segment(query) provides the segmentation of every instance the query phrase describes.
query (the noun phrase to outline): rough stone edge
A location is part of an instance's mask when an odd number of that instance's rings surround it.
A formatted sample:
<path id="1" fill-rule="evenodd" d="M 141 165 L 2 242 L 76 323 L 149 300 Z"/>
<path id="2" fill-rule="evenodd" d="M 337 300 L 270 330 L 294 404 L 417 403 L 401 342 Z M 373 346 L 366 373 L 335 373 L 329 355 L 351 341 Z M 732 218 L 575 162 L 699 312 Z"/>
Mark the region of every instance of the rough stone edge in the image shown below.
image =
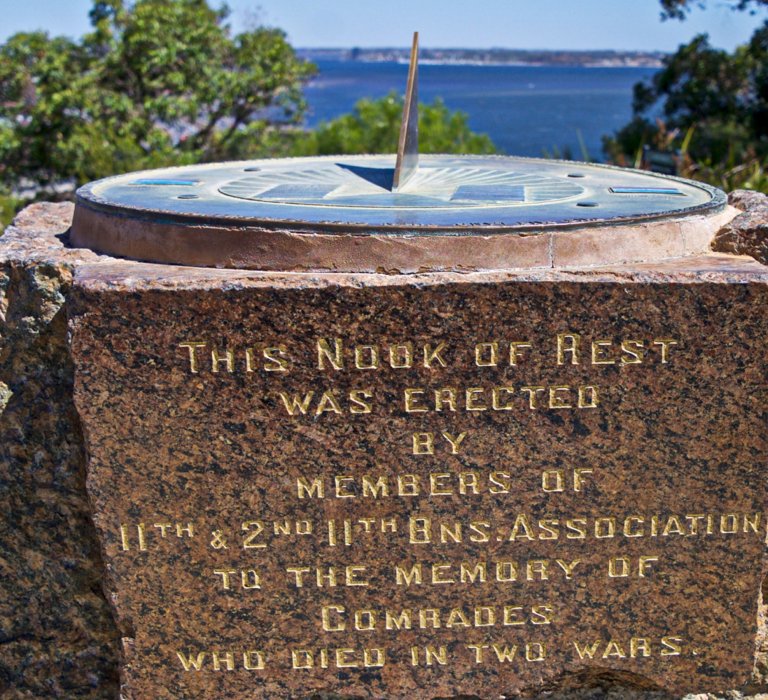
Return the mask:
<path id="1" fill-rule="evenodd" d="M 74 372 L 67 337 L 66 304 L 77 264 L 89 258 L 89 251 L 67 251 L 61 234 L 68 229 L 72 214 L 72 205 L 41 204 L 26 208 L 0 238 L 0 489 L 5 507 L 0 527 L 0 694 L 4 698 L 116 698 L 118 691 L 118 639 L 111 611 L 101 587 L 103 565 L 85 487 L 85 450 L 78 417 L 72 400 Z"/>
<path id="2" fill-rule="evenodd" d="M 109 281 L 113 274 L 135 289 L 209 288 L 220 285 L 224 277 L 239 276 L 232 288 L 273 284 L 289 286 L 299 283 L 298 275 L 288 275 L 256 272 L 240 275 L 238 271 L 189 268 L 142 264 L 98 255 L 88 250 L 68 248 L 67 235 L 73 212 L 72 204 L 43 203 L 30 206 L 21 212 L 0 238 L 0 266 L 59 267 L 66 271 L 65 279 L 55 290 L 61 295 L 59 310 L 65 306 L 73 274 L 84 279 L 87 286 L 104 290 L 112 285 Z M 766 265 L 768 261 L 753 254 L 754 245 L 724 250 L 717 241 L 726 237 L 724 231 L 741 225 L 737 218 L 717 233 L 712 249 L 729 255 L 710 255 L 699 258 L 703 263 L 690 270 L 690 281 L 725 283 L 734 281 L 745 272 L 754 276 L 755 281 L 768 283 L 768 270 L 735 255 L 749 255 Z M 673 696 L 657 691 L 632 689 L 615 684 L 615 679 L 596 677 L 587 681 L 589 687 L 569 690 L 563 688 L 526 696 L 529 700 L 666 700 Z M 656 265 L 637 265 L 623 271 L 612 268 L 582 270 L 574 269 L 547 275 L 523 275 L 532 279 L 582 279 L 586 274 L 597 281 L 645 281 L 664 282 L 671 278 L 673 271 L 652 273 Z M 754 682 L 763 684 L 768 677 L 766 659 L 768 652 L 766 621 L 768 612 L 761 595 L 759 603 L 760 635 L 756 651 Z M 450 281 L 472 281 L 472 275 L 450 274 L 410 275 L 407 283 L 421 285 L 438 284 Z M 729 691 L 722 695 L 704 694 L 686 696 L 684 700 L 768 700 L 768 693 L 745 695 L 740 691 Z M 300 275 L 300 284 L 312 286 L 329 284 L 329 275 Z M 94 689 L 97 694 L 77 692 L 66 697 L 116 697 L 113 686 Z M 123 650 L 117 640 L 114 618 L 107 620 L 114 638 L 114 664 L 118 664 Z M 367 275 L 370 284 L 398 284 L 395 280 L 385 275 Z M 9 398 L 0 383 L 0 416 Z M 21 688 L 16 692 L 1 697 L 35 697 Z M 4 322 L 7 309 L 0 296 L 0 323 Z M 499 271 L 491 275 L 500 278 L 522 278 Z M 352 283 L 343 275 L 334 275 L 337 284 Z M 732 204 L 739 207 L 746 199 L 735 194 Z M 473 697 L 459 696 L 452 699 L 441 698 L 435 700 L 481 700 Z M 336 695 L 309 696 L 324 700 L 344 697 Z M 768 222 L 768 212 L 763 212 L 760 226 Z M 100 573 L 105 576 L 103 563 L 97 554 Z M 191 271 L 196 279 L 191 285 L 187 276 Z M 166 278 L 163 283 L 157 284 L 158 273 Z M 6 340 L 0 336 L 0 354 Z M 82 448 L 82 433 L 77 434 Z M 91 522 L 91 535 L 96 535 Z M 759 689 L 755 686 L 748 693 Z"/>
<path id="3" fill-rule="evenodd" d="M 759 192 L 748 190 L 737 190 L 729 194 L 729 203 L 742 212 L 718 231 L 712 243 L 712 251 L 741 255 L 749 255 L 764 265 L 768 265 L 768 196 Z"/>

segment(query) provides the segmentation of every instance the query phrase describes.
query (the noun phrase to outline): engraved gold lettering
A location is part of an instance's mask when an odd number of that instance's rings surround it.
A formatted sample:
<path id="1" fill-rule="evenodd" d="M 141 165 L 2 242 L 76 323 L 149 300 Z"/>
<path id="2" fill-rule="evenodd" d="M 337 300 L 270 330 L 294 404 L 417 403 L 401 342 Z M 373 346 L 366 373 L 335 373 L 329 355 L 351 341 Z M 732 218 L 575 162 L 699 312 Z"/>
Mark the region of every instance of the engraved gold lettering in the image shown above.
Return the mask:
<path id="1" fill-rule="evenodd" d="M 450 452 L 455 455 L 459 453 L 460 446 L 463 441 L 466 438 L 467 434 L 465 431 L 457 435 L 453 435 L 450 433 L 444 431 L 440 434 L 448 441 L 450 445 Z"/>
<path id="2" fill-rule="evenodd" d="M 459 473 L 459 492 L 462 496 L 471 493 L 478 496 L 479 492 L 479 483 L 477 474 L 470 472 Z"/>
<path id="3" fill-rule="evenodd" d="M 377 346 L 364 345 L 362 346 L 356 346 L 354 351 L 355 365 L 356 369 L 369 370 L 374 370 L 379 368 L 380 364 L 379 352 Z"/>
<path id="4" fill-rule="evenodd" d="M 581 409 L 594 408 L 598 408 L 599 398 L 599 394 L 597 386 L 588 386 L 580 386 L 578 389 L 578 400 L 577 407 Z"/>
<path id="5" fill-rule="evenodd" d="M 613 657 L 616 658 L 626 658 L 626 655 L 623 649 L 618 643 L 613 640 L 608 642 L 601 658 L 605 659 Z"/>
<path id="6" fill-rule="evenodd" d="M 308 650 L 297 649 L 291 651 L 292 661 L 292 669 L 306 669 L 314 667 L 314 658 L 312 652 Z"/>
<path id="7" fill-rule="evenodd" d="M 433 564 L 431 569 L 432 573 L 432 584 L 447 584 L 454 583 L 455 579 L 451 578 L 450 575 L 451 564 Z"/>
<path id="8" fill-rule="evenodd" d="M 739 519 L 737 514 L 733 513 L 720 516 L 720 532 L 726 534 L 733 534 L 739 531 Z"/>
<path id="9" fill-rule="evenodd" d="M 541 386 L 524 386 L 520 387 L 520 391 L 528 393 L 528 400 L 530 409 L 537 409 L 537 394 L 546 391 L 545 387 Z"/>
<path id="10" fill-rule="evenodd" d="M 375 629 L 376 625 L 376 617 L 373 611 L 369 610 L 356 610 L 354 613 L 354 627 L 356 631 L 371 631 Z"/>
<path id="11" fill-rule="evenodd" d="M 227 373 L 234 373 L 234 350 L 230 349 L 225 349 L 224 351 L 220 351 L 214 347 L 211 352 L 212 371 L 217 374 L 220 370 L 219 365 L 224 362 Z"/>
<path id="12" fill-rule="evenodd" d="M 284 357 L 287 353 L 286 345 L 281 345 L 273 347 L 268 347 L 263 349 L 262 354 L 265 360 L 264 369 L 267 372 L 288 372 L 288 362 Z M 249 366 L 249 371 L 253 370 Z"/>
<path id="13" fill-rule="evenodd" d="M 575 492 L 581 492 L 584 484 L 584 476 L 593 474 L 594 470 L 590 468 L 575 468 L 573 471 L 573 486 Z"/>
<path id="14" fill-rule="evenodd" d="M 446 628 L 463 627 L 472 627 L 469 619 L 461 608 L 454 608 L 449 611 L 448 618 L 446 622 Z"/>
<path id="15" fill-rule="evenodd" d="M 320 371 L 326 369 L 326 362 L 335 370 L 340 370 L 344 368 L 343 351 L 343 343 L 341 339 L 337 338 L 333 340 L 333 350 L 328 340 L 324 339 L 319 339 L 316 346 L 317 352 L 317 366 Z"/>
<path id="16" fill-rule="evenodd" d="M 263 670 L 265 667 L 265 662 L 263 653 L 256 650 L 251 650 L 243 652 L 243 666 L 245 670 Z"/>
<path id="17" fill-rule="evenodd" d="M 203 342 L 191 341 L 178 344 L 178 347 L 187 349 L 188 351 L 189 368 L 191 373 L 198 373 L 199 371 L 197 361 L 197 356 L 196 351 L 199 349 L 205 348 L 207 344 Z"/>
<path id="18" fill-rule="evenodd" d="M 587 530 L 586 529 L 587 523 L 586 519 L 580 518 L 575 518 L 566 520 L 566 529 L 570 531 L 566 535 L 566 539 L 586 539 Z"/>
<path id="19" fill-rule="evenodd" d="M 666 365 L 669 361 L 671 347 L 680 344 L 676 341 L 671 339 L 654 339 L 653 344 L 661 347 L 661 363 Z"/>
<path id="20" fill-rule="evenodd" d="M 310 482 L 303 476 L 297 478 L 297 494 L 299 499 L 310 498 L 324 498 L 324 488 L 323 481 L 317 477 Z"/>
<path id="21" fill-rule="evenodd" d="M 552 617 L 554 613 L 553 607 L 546 606 L 534 605 L 531 609 L 531 614 L 532 616 L 530 620 L 531 624 L 536 625 L 547 625 L 552 624 Z M 566 575 L 566 578 L 570 578 L 570 575 Z M 557 563 L 561 563 L 559 559 Z"/>
<path id="22" fill-rule="evenodd" d="M 652 563 L 658 562 L 658 557 L 654 556 L 642 556 L 642 554 L 639 558 L 639 567 L 638 576 L 642 578 L 642 577 L 646 577 L 647 573 L 651 568 Z"/>
<path id="23" fill-rule="evenodd" d="M 467 388 L 465 394 L 466 411 L 483 411 L 487 410 L 487 406 L 478 402 L 482 401 L 482 398 L 477 398 L 478 396 L 482 397 L 485 391 L 483 388 L 477 387 Z"/>
<path id="24" fill-rule="evenodd" d="M 308 567 L 286 567 L 286 572 L 294 575 L 294 582 L 296 587 L 300 588 L 304 586 L 304 575 L 310 572 L 312 570 Z"/>
<path id="25" fill-rule="evenodd" d="M 415 564 L 408 571 L 403 565 L 395 565 L 396 580 L 396 584 L 408 586 L 412 585 L 421 585 L 423 582 L 422 564 Z"/>
<path id="26" fill-rule="evenodd" d="M 368 668 L 375 667 L 383 667 L 385 663 L 385 649 L 376 647 L 363 650 L 363 666 Z"/>
<path id="27" fill-rule="evenodd" d="M 629 516 L 624 520 L 623 531 L 624 536 L 629 538 L 640 537 L 644 537 L 644 531 L 642 527 L 644 520 L 641 516 Z"/>
<path id="28" fill-rule="evenodd" d="M 539 535 L 539 540 L 555 540 L 559 538 L 559 521 L 555 519 L 543 519 L 538 521 L 538 526 L 541 531 Z"/>
<path id="29" fill-rule="evenodd" d="M 166 538 L 167 532 L 173 525 L 172 523 L 154 523 L 153 527 L 160 530 L 160 534 L 161 538 Z"/>
<path id="30" fill-rule="evenodd" d="M 613 538 L 615 536 L 616 528 L 616 519 L 612 517 L 605 517 L 601 518 L 597 518 L 594 523 L 595 537 L 599 539 Z"/>
<path id="31" fill-rule="evenodd" d="M 345 566 L 345 584 L 348 586 L 360 586 L 365 587 L 369 586 L 369 582 L 363 578 L 367 571 L 367 566 Z"/>
<path id="32" fill-rule="evenodd" d="M 309 409 L 310 404 L 314 395 L 314 391 L 309 391 L 302 397 L 299 395 L 288 395 L 282 392 L 278 392 L 280 397 L 289 416 L 306 415 Z"/>
<path id="33" fill-rule="evenodd" d="M 230 576 L 234 575 L 238 572 L 233 569 L 231 570 L 214 570 L 213 573 L 215 575 L 221 576 L 222 588 L 226 590 L 230 590 Z"/>
<path id="34" fill-rule="evenodd" d="M 487 579 L 487 566 L 485 562 L 480 562 L 473 565 L 463 561 L 460 565 L 460 581 L 463 583 L 473 583 L 477 582 L 482 583 L 486 583 Z"/>
<path id="35" fill-rule="evenodd" d="M 609 558 L 608 571 L 608 576 L 612 578 L 621 578 L 629 576 L 630 561 L 629 557 L 615 557 L 610 559 Z"/>
<path id="36" fill-rule="evenodd" d="M 379 477 L 374 483 L 373 477 L 363 476 L 362 479 L 362 493 L 363 497 L 371 497 L 375 499 L 389 496 L 389 488 L 388 483 L 384 477 Z"/>
<path id="37" fill-rule="evenodd" d="M 218 529 L 211 531 L 211 537 L 210 546 L 214 549 L 219 550 L 223 550 L 228 549 L 228 545 L 223 531 Z"/>
<path id="38" fill-rule="evenodd" d="M 556 563 L 563 570 L 566 579 L 571 579 L 573 576 L 573 572 L 575 568 L 582 561 L 578 559 L 570 562 L 559 559 L 555 559 Z"/>
<path id="39" fill-rule="evenodd" d="M 743 532 L 746 533 L 751 532 L 757 534 L 761 533 L 760 532 L 761 513 L 756 513 L 752 515 L 746 514 L 743 517 Z"/>
<path id="40" fill-rule="evenodd" d="M 660 654 L 662 656 L 679 656 L 682 652 L 682 646 L 683 640 L 679 638 L 668 636 L 664 636 L 661 641 L 662 647 Z"/>
<path id="41" fill-rule="evenodd" d="M 557 365 L 564 365 L 568 361 L 573 365 L 579 365 L 580 353 L 579 349 L 580 343 L 580 338 L 579 334 L 567 333 L 557 335 Z"/>
<path id="42" fill-rule="evenodd" d="M 497 659 L 501 663 L 509 663 L 513 661 L 516 655 L 517 649 L 517 645 L 509 646 L 505 644 L 504 645 L 498 644 L 493 644 L 492 647 Z"/>
<path id="43" fill-rule="evenodd" d="M 259 521 L 246 521 L 241 524 L 241 531 L 250 533 L 243 539 L 243 549 L 266 548 L 268 544 L 253 542 L 257 537 L 263 533 L 264 529 L 263 523 Z"/>
<path id="44" fill-rule="evenodd" d="M 470 535 L 469 540 L 476 543 L 484 543 L 490 541 L 490 532 L 491 524 L 486 521 L 471 521 L 469 524 Z"/>
<path id="45" fill-rule="evenodd" d="M 441 628 L 441 619 L 440 610 L 433 608 L 428 608 L 419 610 L 419 625 L 421 629 L 437 629 Z"/>
<path id="46" fill-rule="evenodd" d="M 488 649 L 490 645 L 475 645 L 469 644 L 465 646 L 469 650 L 474 652 L 475 656 L 475 663 L 479 664 L 483 663 L 484 651 Z"/>
<path id="47" fill-rule="evenodd" d="M 409 520 L 409 542 L 412 544 L 426 544 L 431 542 L 431 520 L 428 518 L 417 518 L 411 517 Z"/>
<path id="48" fill-rule="evenodd" d="M 389 611 L 385 611 L 385 626 L 387 630 L 391 630 L 412 629 L 412 614 L 410 610 L 403 610 L 399 612 L 399 614 L 395 615 Z"/>
<path id="49" fill-rule="evenodd" d="M 443 646 L 435 647 L 431 645 L 427 645 L 424 649 L 426 666 L 431 666 L 435 664 L 442 665 L 447 665 L 447 647 Z"/>
<path id="50" fill-rule="evenodd" d="M 546 492 L 563 492 L 565 489 L 564 474 L 564 470 L 560 469 L 555 470 L 545 470 L 542 474 L 542 490 Z"/>
<path id="51" fill-rule="evenodd" d="M 407 497 L 414 496 L 418 496 L 420 492 L 420 481 L 419 476 L 407 474 L 398 476 L 397 480 L 398 490 L 398 495 Z"/>
<path id="52" fill-rule="evenodd" d="M 329 390 L 322 394 L 315 411 L 315 415 L 319 416 L 326 412 L 332 412 L 338 414 L 342 414 L 343 412 L 339 403 L 333 391 Z"/>
<path id="53" fill-rule="evenodd" d="M 436 362 L 440 367 L 446 367 L 447 363 L 441 354 L 446 349 L 445 342 L 441 342 L 433 349 L 430 344 L 425 344 L 423 348 L 423 353 L 424 357 L 423 364 L 424 368 L 432 368 Z"/>
<path id="54" fill-rule="evenodd" d="M 553 409 L 566 408 L 572 408 L 572 404 L 568 403 L 568 399 L 562 395 L 564 391 L 569 394 L 572 389 L 568 386 L 554 386 L 549 388 L 549 408 Z"/>
<path id="55" fill-rule="evenodd" d="M 235 666 L 234 661 L 234 654 L 231 652 L 226 652 L 222 654 L 216 652 L 212 652 L 211 655 L 214 670 L 217 671 L 222 670 L 222 657 L 224 662 L 224 666 L 227 671 L 233 671 Z"/>
<path id="56" fill-rule="evenodd" d="M 489 492 L 493 494 L 502 494 L 509 493 L 511 488 L 511 475 L 501 472 L 492 472 L 489 476 Z"/>
<path id="57" fill-rule="evenodd" d="M 447 410 L 453 412 L 457 411 L 457 397 L 458 393 L 456 388 L 445 387 L 440 389 L 434 390 L 434 394 L 435 412 L 441 412 Z"/>
<path id="58" fill-rule="evenodd" d="M 184 526 L 180 523 L 176 523 L 176 537 L 181 538 L 185 536 L 185 535 L 190 538 L 194 538 L 194 527 L 192 523 L 188 523 Z"/>
<path id="59" fill-rule="evenodd" d="M 393 345 L 389 347 L 389 363 L 392 368 L 399 369 L 409 368 L 413 367 L 413 344 L 409 342 L 397 345 Z"/>
<path id="60" fill-rule="evenodd" d="M 185 671 L 195 670 L 196 671 L 200 671 L 202 667 L 205 657 L 205 652 L 199 652 L 195 657 L 191 654 L 185 654 L 177 651 L 176 653 Z"/>
<path id="61" fill-rule="evenodd" d="M 498 342 L 483 342 L 485 343 L 480 343 L 475 346 L 475 364 L 479 367 L 496 367 L 498 364 L 498 360 L 499 346 Z"/>
<path id="62" fill-rule="evenodd" d="M 353 390 L 349 392 L 350 410 L 350 414 L 368 414 L 372 412 L 372 407 L 371 400 L 374 394 L 369 390 Z"/>
<path id="63" fill-rule="evenodd" d="M 579 642 L 575 641 L 573 643 L 580 660 L 589 659 L 593 659 L 597 653 L 601 643 L 599 640 L 594 642 L 591 646 L 588 646 Z"/>
<path id="64" fill-rule="evenodd" d="M 534 580 L 538 577 L 541 580 L 549 580 L 549 560 L 531 560 L 527 562 L 526 568 L 527 578 L 529 580 Z"/>
<path id="65" fill-rule="evenodd" d="M 532 541 L 534 538 L 532 534 L 532 528 L 529 520 L 526 515 L 521 514 L 516 517 L 515 521 L 510 533 L 509 538 L 510 541 L 515 541 L 520 538 L 523 538 Z"/>
<path id="66" fill-rule="evenodd" d="M 430 455 L 434 454 L 434 434 L 429 432 L 425 433 L 414 433 L 412 436 L 412 451 L 414 455 Z"/>
<path id="67" fill-rule="evenodd" d="M 511 403 L 502 403 L 502 392 L 505 394 L 510 394 L 514 393 L 514 387 L 494 387 L 492 390 L 492 407 L 494 411 L 508 411 L 514 409 Z"/>
<path id="68" fill-rule="evenodd" d="M 352 657 L 356 651 L 351 648 L 340 648 L 336 650 L 336 666 L 339 668 L 357 668 L 359 664 Z"/>
<path id="69" fill-rule="evenodd" d="M 427 412 L 429 407 L 418 405 L 425 392 L 423 390 L 412 388 L 406 388 L 404 392 L 404 401 L 405 411 L 408 413 L 414 413 Z"/>
<path id="70" fill-rule="evenodd" d="M 680 520 L 677 516 L 672 515 L 668 519 L 662 533 L 663 536 L 667 536 L 671 534 L 681 535 L 685 534 Z"/>
<path id="71" fill-rule="evenodd" d="M 430 494 L 434 496 L 446 496 L 453 495 L 453 491 L 445 482 L 449 481 L 452 477 L 451 473 L 447 472 L 445 473 L 430 473 L 429 477 L 430 479 Z"/>
<path id="72" fill-rule="evenodd" d="M 622 352 L 621 361 L 622 364 L 639 364 L 643 362 L 645 350 L 643 341 L 627 339 L 621 342 L 621 347 Z"/>
<path id="73" fill-rule="evenodd" d="M 335 488 L 335 494 L 336 498 L 355 498 L 355 493 L 347 491 L 346 483 L 354 483 L 354 477 L 350 476 L 335 476 L 334 480 Z"/>
<path id="74" fill-rule="evenodd" d="M 611 365 L 615 364 L 615 360 L 606 356 L 606 349 L 612 347 L 613 343 L 611 340 L 605 339 L 600 339 L 592 342 L 591 347 L 591 361 L 593 365 Z"/>
<path id="75" fill-rule="evenodd" d="M 512 366 L 517 366 L 521 356 L 519 350 L 524 349 L 530 349 L 532 346 L 528 341 L 511 341 L 509 349 L 509 364 Z"/>

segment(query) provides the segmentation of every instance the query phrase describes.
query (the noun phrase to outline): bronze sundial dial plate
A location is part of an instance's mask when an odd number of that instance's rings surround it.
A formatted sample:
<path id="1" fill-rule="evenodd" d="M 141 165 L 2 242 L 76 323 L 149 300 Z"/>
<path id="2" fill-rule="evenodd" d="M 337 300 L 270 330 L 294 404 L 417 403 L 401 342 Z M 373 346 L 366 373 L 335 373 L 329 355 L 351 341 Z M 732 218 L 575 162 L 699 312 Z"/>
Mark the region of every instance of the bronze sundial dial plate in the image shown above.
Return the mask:
<path id="1" fill-rule="evenodd" d="M 398 247 L 412 249 L 414 239 L 429 239 L 440 260 L 426 261 L 415 269 L 451 267 L 467 241 L 454 241 L 453 249 L 436 239 L 501 236 L 494 244 L 498 256 L 503 239 L 510 246 L 532 245 L 521 238 L 582 228 L 611 227 L 616 238 L 616 225 L 650 226 L 689 215 L 711 215 L 726 206 L 724 193 L 699 183 L 642 172 L 590 164 L 505 157 L 421 155 L 418 166 L 403 186 L 393 190 L 394 156 L 350 156 L 266 160 L 193 166 L 132 173 L 91 183 L 79 191 L 73 237 L 76 244 L 110 254 L 151 261 L 195 265 L 265 269 L 385 269 Z M 504 266 L 531 266 L 517 262 L 511 247 L 503 256 Z M 372 254 L 383 239 L 387 240 L 387 253 Z M 349 239 L 353 237 L 357 261 L 349 259 Z M 479 267 L 496 266 L 491 259 Z"/>

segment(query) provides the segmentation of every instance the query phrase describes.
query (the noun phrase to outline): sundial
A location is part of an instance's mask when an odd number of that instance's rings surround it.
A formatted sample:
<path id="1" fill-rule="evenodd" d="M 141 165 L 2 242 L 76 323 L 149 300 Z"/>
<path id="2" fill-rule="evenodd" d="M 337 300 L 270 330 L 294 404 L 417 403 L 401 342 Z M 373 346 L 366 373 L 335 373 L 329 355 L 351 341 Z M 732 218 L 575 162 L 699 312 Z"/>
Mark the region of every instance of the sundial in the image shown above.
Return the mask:
<path id="1" fill-rule="evenodd" d="M 385 252 L 366 254 L 364 238 L 388 238 L 390 251 L 417 238 L 512 236 L 521 237 L 587 227 L 652 226 L 694 214 L 711 215 L 725 207 L 725 194 L 701 183 L 646 172 L 594 164 L 500 156 L 420 155 L 418 149 L 418 34 L 414 38 L 397 155 L 345 156 L 261 160 L 208 164 L 130 173 L 94 182 L 78 190 L 73 242 L 109 254 L 155 262 L 264 269 L 387 269 Z M 354 237 L 359 266 L 349 256 L 337 237 Z M 312 250 L 311 260 L 302 261 L 299 240 Z M 438 268 L 450 267 L 447 257 L 435 263 Z M 447 246 L 440 255 L 451 256 Z M 337 264 L 339 254 L 348 259 Z"/>

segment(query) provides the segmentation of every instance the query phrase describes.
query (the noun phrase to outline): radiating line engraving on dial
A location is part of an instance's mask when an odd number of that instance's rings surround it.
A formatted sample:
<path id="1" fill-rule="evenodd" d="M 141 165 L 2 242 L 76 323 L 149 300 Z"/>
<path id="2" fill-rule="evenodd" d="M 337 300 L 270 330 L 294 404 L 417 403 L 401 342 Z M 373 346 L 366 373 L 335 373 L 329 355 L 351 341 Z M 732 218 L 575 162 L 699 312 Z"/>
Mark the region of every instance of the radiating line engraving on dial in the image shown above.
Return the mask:
<path id="1" fill-rule="evenodd" d="M 324 166 L 294 170 L 268 169 L 226 182 L 217 189 L 221 194 L 239 199 L 264 202 L 311 206 L 366 208 L 428 208 L 461 209 L 481 207 L 517 206 L 567 201 L 582 196 L 585 188 L 573 181 L 541 174 L 525 173 L 500 168 L 476 167 L 421 167 L 410 179 L 405 187 L 394 193 L 382 184 L 387 179 L 386 168 L 372 169 L 370 173 L 361 174 L 341 164 L 331 164 Z M 381 170 L 380 178 L 375 170 Z"/>

